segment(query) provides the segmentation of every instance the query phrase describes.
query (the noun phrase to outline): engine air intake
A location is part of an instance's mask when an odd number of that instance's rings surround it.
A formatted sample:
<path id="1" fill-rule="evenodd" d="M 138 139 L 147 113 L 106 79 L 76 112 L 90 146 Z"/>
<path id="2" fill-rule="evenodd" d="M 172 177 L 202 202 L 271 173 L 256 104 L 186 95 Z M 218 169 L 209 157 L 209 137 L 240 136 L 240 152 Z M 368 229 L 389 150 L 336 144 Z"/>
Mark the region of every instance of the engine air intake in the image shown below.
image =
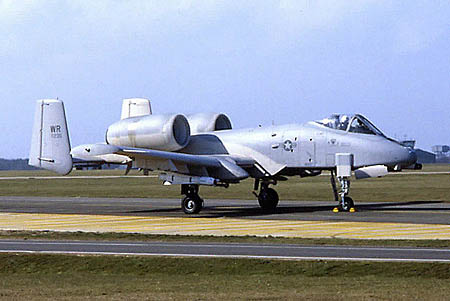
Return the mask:
<path id="1" fill-rule="evenodd" d="M 232 125 L 231 121 L 228 116 L 224 114 L 210 113 L 197 113 L 199 114 L 188 115 L 188 118 L 192 134 L 211 132 L 215 131 L 228 130 L 232 129 Z"/>
<path id="2" fill-rule="evenodd" d="M 181 145 L 185 146 L 188 144 L 190 136 L 190 126 L 188 121 L 185 117 L 181 115 L 177 115 L 174 120 L 173 123 L 173 135 L 176 142 L 181 146 Z"/>

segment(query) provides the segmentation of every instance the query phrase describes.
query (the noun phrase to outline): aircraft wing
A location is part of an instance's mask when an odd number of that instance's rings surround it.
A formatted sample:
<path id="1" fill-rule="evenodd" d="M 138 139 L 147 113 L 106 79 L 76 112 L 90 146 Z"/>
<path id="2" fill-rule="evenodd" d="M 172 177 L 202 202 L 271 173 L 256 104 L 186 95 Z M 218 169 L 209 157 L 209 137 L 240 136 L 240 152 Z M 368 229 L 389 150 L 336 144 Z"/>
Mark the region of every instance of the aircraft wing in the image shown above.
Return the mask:
<path id="1" fill-rule="evenodd" d="M 217 178 L 221 180 L 232 181 L 238 181 L 249 177 L 249 173 L 240 166 L 247 166 L 254 163 L 251 159 L 245 158 L 234 158 L 228 155 L 199 155 L 180 153 L 147 149 L 113 146 L 111 146 L 111 153 L 127 156 L 133 159 L 135 167 L 153 170 L 158 170 L 178 173 L 187 175 L 198 176 L 205 176 Z"/>
<path id="2" fill-rule="evenodd" d="M 171 160 L 177 162 L 183 163 L 189 165 L 199 166 L 210 167 L 216 168 L 221 166 L 220 161 L 216 158 L 211 156 L 203 155 L 195 155 L 180 153 L 171 152 L 137 148 L 119 147 L 115 154 L 124 155 L 135 159 L 154 160 Z"/>
<path id="3" fill-rule="evenodd" d="M 228 155 L 199 155 L 148 149 L 116 146 L 100 143 L 98 144 L 87 144 L 76 147 L 71 151 L 73 158 L 86 160 L 84 162 L 98 162 L 100 159 L 103 163 L 120 164 L 125 164 L 129 165 L 128 172 L 132 165 L 137 168 L 152 170 L 157 170 L 182 174 L 192 176 L 198 176 L 213 177 L 220 180 L 237 181 L 249 177 L 249 173 L 241 167 L 248 167 L 254 165 L 254 160 L 240 157 L 232 157 Z"/>

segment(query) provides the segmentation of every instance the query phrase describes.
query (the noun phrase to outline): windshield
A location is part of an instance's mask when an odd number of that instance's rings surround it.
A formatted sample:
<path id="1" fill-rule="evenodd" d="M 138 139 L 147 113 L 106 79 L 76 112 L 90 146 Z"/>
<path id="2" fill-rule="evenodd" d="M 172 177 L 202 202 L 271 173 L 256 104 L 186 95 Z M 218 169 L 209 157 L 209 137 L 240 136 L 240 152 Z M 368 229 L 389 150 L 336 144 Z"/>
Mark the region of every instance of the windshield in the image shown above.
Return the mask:
<path id="1" fill-rule="evenodd" d="M 343 114 L 334 114 L 329 117 L 319 121 L 316 122 L 327 127 L 334 129 L 346 131 L 347 130 L 350 119 L 351 118 L 347 115 Z"/>
<path id="2" fill-rule="evenodd" d="M 351 132 L 355 133 L 375 135 L 385 136 L 376 126 L 363 116 L 358 114 L 354 115 L 340 114 L 334 114 L 329 117 L 322 120 L 316 122 L 322 125 L 332 129 Z"/>

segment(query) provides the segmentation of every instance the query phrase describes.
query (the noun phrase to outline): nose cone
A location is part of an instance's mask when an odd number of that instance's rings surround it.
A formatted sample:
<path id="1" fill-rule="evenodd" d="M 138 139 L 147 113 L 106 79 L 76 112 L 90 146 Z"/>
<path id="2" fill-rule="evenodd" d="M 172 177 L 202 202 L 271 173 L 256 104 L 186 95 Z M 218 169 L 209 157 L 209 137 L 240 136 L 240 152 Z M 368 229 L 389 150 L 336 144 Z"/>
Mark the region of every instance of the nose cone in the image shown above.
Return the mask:
<path id="1" fill-rule="evenodd" d="M 418 158 L 416 153 L 415 150 L 411 149 L 409 151 L 409 162 L 411 162 L 411 165 L 417 163 Z"/>
<path id="2" fill-rule="evenodd" d="M 377 150 L 383 150 L 385 157 L 385 165 L 407 167 L 413 165 L 417 162 L 417 157 L 416 153 L 412 148 L 406 147 L 395 141 L 389 139 L 384 141 L 382 149 L 381 147 Z"/>
<path id="3" fill-rule="evenodd" d="M 401 158 L 398 163 L 399 164 L 401 164 L 401 166 L 406 167 L 416 164 L 417 160 L 417 155 L 415 151 L 415 150 L 412 149 L 407 147 L 402 147 L 401 152 L 400 158 Z"/>

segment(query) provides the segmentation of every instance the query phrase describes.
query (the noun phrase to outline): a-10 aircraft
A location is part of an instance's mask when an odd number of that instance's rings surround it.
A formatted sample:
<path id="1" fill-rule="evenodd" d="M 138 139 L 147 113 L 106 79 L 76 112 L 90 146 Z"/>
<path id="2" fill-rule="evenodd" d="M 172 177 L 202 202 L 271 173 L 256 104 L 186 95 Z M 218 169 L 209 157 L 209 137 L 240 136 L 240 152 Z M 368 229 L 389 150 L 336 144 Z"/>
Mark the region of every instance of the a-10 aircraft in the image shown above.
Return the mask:
<path id="1" fill-rule="evenodd" d="M 322 120 L 296 124 L 235 130 L 226 114 L 204 113 L 185 116 L 181 114 L 152 115 L 150 101 L 141 98 L 123 100 L 121 120 L 109 126 L 106 132 L 106 143 L 82 145 L 71 150 L 63 101 L 57 100 L 38 100 L 37 105 L 30 154 L 30 165 L 54 171 L 61 174 L 67 174 L 72 170 L 74 161 L 126 164 L 130 168 L 160 171 L 160 178 L 165 185 L 181 184 L 182 201 L 181 206 L 186 215 L 201 212 L 204 202 L 199 195 L 199 187 L 203 185 L 227 187 L 250 177 L 255 179 L 254 192 L 262 209 L 269 212 L 276 209 L 280 198 L 272 187 L 292 176 L 307 177 L 320 175 L 322 171 L 331 171 L 331 185 L 340 211 L 353 211 L 354 201 L 349 197 L 350 179 L 354 171 L 356 178 L 380 177 L 387 174 L 389 170 L 400 170 L 404 168 L 421 168 L 416 162 L 418 158 L 413 150 L 386 136 L 364 116 L 358 114 L 352 115 L 336 114 Z M 336 187 L 336 177 L 340 187 Z"/>

